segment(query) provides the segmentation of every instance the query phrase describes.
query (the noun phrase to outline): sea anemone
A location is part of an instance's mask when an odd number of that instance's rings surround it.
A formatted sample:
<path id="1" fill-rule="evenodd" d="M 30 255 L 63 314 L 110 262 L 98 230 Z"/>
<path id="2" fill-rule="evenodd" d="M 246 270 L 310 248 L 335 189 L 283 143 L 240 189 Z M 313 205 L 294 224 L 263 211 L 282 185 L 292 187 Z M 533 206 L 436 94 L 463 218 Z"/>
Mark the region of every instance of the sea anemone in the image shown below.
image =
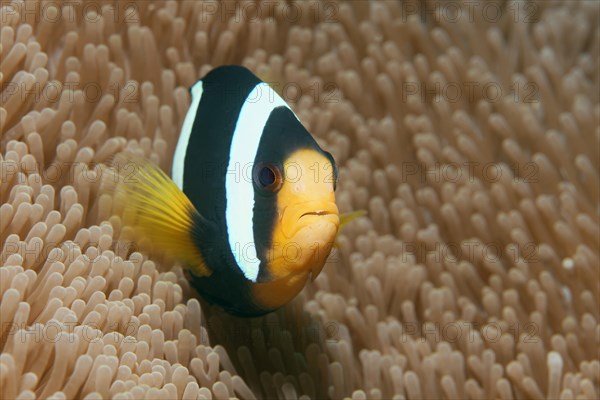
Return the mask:
<path id="1" fill-rule="evenodd" d="M 56 398 L 344 398 L 597 399 L 600 395 L 600 252 L 600 162 L 599 3 L 594 1 L 469 2 L 409 1 L 247 1 L 233 2 L 173 1 L 19 1 L 0 2 L 0 175 L 0 396 L 5 399 Z M 124 150 L 146 157 L 168 172 L 178 135 L 190 101 L 188 88 L 213 67 L 224 64 L 243 64 L 268 81 L 286 99 L 323 148 L 333 153 L 340 167 L 337 197 L 341 211 L 367 210 L 368 215 L 353 222 L 340 234 L 339 244 L 320 276 L 286 307 L 259 319 L 236 318 L 203 303 L 188 285 L 180 265 L 139 248 L 131 229 L 112 213 L 114 198 L 100 189 L 112 156 Z"/>

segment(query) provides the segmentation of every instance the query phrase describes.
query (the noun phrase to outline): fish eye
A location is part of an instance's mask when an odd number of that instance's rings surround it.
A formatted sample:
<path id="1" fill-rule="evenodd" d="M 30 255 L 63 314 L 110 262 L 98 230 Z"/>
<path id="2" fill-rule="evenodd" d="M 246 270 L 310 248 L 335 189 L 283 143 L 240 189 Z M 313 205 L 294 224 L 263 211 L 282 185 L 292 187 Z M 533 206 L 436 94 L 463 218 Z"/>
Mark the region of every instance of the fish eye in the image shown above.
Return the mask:
<path id="1" fill-rule="evenodd" d="M 282 176 L 281 169 L 277 166 L 268 162 L 267 164 L 261 164 L 255 169 L 255 173 L 254 180 L 257 186 L 262 189 L 266 191 L 273 192 L 277 191 L 281 186 L 283 181 Z"/>

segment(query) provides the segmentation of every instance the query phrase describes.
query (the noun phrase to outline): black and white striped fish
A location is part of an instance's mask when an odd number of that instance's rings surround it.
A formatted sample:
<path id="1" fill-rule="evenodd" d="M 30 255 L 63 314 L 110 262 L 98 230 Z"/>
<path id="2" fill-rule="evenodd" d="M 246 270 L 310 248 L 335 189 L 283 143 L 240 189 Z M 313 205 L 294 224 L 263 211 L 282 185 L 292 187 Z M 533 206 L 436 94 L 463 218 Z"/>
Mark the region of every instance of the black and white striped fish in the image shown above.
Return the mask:
<path id="1" fill-rule="evenodd" d="M 172 165 L 172 181 L 158 167 L 141 159 L 134 159 L 138 166 L 135 182 L 119 185 L 118 190 L 126 203 L 125 210 L 155 245 L 182 262 L 191 273 L 189 277 L 193 286 L 207 301 L 218 304 L 231 313 L 248 316 L 264 314 L 280 307 L 297 295 L 310 277 L 315 278 L 320 272 L 330 252 L 340 226 L 340 219 L 334 193 L 337 176 L 336 164 L 331 154 L 322 150 L 291 109 L 275 91 L 245 68 L 238 66 L 223 66 L 213 70 L 191 88 L 192 102 L 183 124 Z"/>

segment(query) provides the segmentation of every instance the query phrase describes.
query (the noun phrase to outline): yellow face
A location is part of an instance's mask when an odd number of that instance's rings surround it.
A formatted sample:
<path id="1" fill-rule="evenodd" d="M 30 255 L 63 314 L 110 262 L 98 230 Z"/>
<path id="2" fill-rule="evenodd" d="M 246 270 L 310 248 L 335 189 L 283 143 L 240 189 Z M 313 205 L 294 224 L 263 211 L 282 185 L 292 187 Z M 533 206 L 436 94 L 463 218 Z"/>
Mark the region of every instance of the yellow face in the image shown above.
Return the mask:
<path id="1" fill-rule="evenodd" d="M 271 274 L 276 278 L 283 278 L 291 273 L 304 272 L 313 272 L 313 279 L 321 270 L 330 252 L 339 227 L 339 215 L 334 193 L 334 170 L 329 159 L 314 150 L 303 149 L 292 154 L 284 164 L 284 173 L 285 179 L 277 196 L 278 220 L 274 227 L 273 242 L 269 259 Z"/>
<path id="2" fill-rule="evenodd" d="M 255 294 L 259 301 L 273 306 L 287 302 L 301 290 L 310 274 L 314 280 L 321 271 L 331 250 L 337 234 L 340 222 L 338 209 L 335 203 L 334 186 L 334 168 L 329 159 L 317 151 L 310 149 L 303 149 L 295 152 L 284 163 L 283 182 L 277 194 L 277 216 L 273 231 L 272 244 L 268 253 L 268 263 L 273 282 L 256 285 Z"/>

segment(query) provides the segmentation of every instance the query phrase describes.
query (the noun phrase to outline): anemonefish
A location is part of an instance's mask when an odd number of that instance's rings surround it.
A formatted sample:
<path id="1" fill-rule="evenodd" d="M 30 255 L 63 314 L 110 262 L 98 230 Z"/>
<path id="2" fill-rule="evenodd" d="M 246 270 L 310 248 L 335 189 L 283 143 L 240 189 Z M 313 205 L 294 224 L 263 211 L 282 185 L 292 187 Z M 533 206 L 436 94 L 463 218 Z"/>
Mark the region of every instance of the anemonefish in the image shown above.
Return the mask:
<path id="1" fill-rule="evenodd" d="M 135 172 L 115 188 L 124 205 L 123 211 L 133 225 L 142 229 L 152 244 L 179 260 L 187 268 L 190 283 L 205 300 L 219 305 L 232 314 L 247 316 L 262 315 L 283 306 L 298 294 L 310 278 L 314 279 L 321 271 L 332 248 L 341 222 L 335 200 L 337 168 L 332 155 L 320 147 L 289 106 L 271 87 L 242 66 L 224 66 L 213 69 L 191 88 L 191 104 L 183 124 L 173 159 L 171 179 L 153 163 L 122 153 L 116 158 L 135 163 Z M 356 216 L 342 216 L 342 223 Z"/>

